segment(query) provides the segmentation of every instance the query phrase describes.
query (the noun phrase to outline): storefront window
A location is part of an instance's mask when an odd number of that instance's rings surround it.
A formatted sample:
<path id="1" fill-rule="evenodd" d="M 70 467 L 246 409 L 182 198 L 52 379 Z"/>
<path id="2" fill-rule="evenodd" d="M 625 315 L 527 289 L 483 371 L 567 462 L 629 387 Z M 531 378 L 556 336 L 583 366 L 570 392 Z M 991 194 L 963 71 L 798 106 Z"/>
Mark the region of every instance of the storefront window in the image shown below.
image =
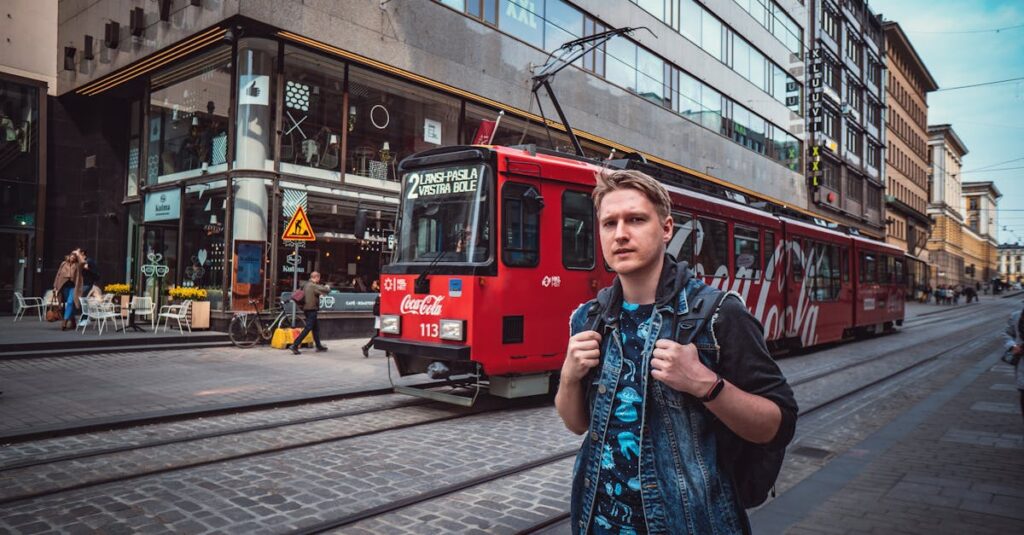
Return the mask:
<path id="1" fill-rule="evenodd" d="M 226 205 L 226 197 L 225 180 L 211 183 L 190 185 L 186 188 L 184 201 L 183 270 L 180 282 L 182 286 L 207 288 L 212 309 L 220 309 L 223 298 L 224 242 L 224 220 Z"/>
<path id="2" fill-rule="evenodd" d="M 134 197 L 138 195 L 138 183 L 140 168 L 141 128 L 141 102 L 137 100 L 131 103 L 130 110 L 130 116 L 128 128 L 129 136 L 129 151 L 126 166 L 126 197 Z"/>
<path id="3" fill-rule="evenodd" d="M 21 228 L 32 228 L 35 224 L 37 187 L 39 167 L 39 99 L 39 91 L 36 87 L 0 80 L 0 226 L 9 226 Z"/>
<path id="4" fill-rule="evenodd" d="M 396 171 L 398 161 L 414 153 L 441 146 L 457 144 L 460 104 L 458 100 L 428 89 L 419 87 L 353 66 L 350 70 L 349 88 L 347 173 L 382 180 L 397 180 Z"/>
<path id="5" fill-rule="evenodd" d="M 148 123 L 149 152 L 147 156 L 147 184 L 157 184 L 197 175 L 205 171 L 212 172 L 226 170 L 228 119 L 231 83 L 231 49 L 222 47 L 182 65 L 161 73 L 153 78 Z"/>
<path id="6" fill-rule="evenodd" d="M 281 129 L 281 171 L 300 174 L 310 174 L 328 179 L 338 180 L 340 165 L 340 143 L 343 125 L 344 65 L 289 46 L 285 48 L 284 100 Z"/>

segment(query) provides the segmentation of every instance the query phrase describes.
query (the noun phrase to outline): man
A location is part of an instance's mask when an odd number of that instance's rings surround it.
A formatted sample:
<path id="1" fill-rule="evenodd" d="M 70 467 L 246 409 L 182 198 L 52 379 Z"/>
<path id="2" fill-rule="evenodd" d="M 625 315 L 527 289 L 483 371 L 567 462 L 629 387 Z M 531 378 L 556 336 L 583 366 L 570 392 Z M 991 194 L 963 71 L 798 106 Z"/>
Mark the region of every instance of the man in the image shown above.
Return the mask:
<path id="1" fill-rule="evenodd" d="M 1015 370 L 1016 387 L 1020 391 L 1022 415 L 1024 415 L 1024 357 L 1024 316 L 1024 310 L 1019 310 L 1011 314 L 1004 336 L 1006 349 L 1012 356 L 1016 357 Z"/>
<path id="2" fill-rule="evenodd" d="M 317 352 L 327 351 L 327 347 L 322 345 L 320 339 L 320 333 L 317 316 L 320 296 L 328 294 L 330 290 L 329 286 L 320 284 L 320 272 L 313 271 L 310 275 L 310 279 L 303 284 L 304 300 L 302 308 L 305 316 L 305 327 L 289 348 L 293 354 L 297 355 L 301 354 L 298 347 L 309 332 L 312 332 Z"/>
<path id="3" fill-rule="evenodd" d="M 674 230 L 667 191 L 651 177 L 634 170 L 600 175 L 593 195 L 604 259 L 618 275 L 607 295 L 604 333 L 588 329 L 588 307 L 580 306 L 570 319 L 571 334 L 555 404 L 568 430 L 586 435 L 576 462 L 571 508 L 574 533 L 749 533 L 749 524 L 730 473 L 722 470 L 736 460 L 734 455 L 721 460 L 714 426 L 723 425 L 742 440 L 779 451 L 792 439 L 797 409 L 790 387 L 767 352 L 761 326 L 736 297 L 724 299 L 716 322 L 696 334 L 695 344 L 679 345 L 671 332 L 671 317 L 703 304 L 687 303 L 686 297 L 706 286 L 699 279 L 690 277 L 685 263 L 678 264 L 664 252 Z M 717 373 L 706 365 L 718 358 Z"/>

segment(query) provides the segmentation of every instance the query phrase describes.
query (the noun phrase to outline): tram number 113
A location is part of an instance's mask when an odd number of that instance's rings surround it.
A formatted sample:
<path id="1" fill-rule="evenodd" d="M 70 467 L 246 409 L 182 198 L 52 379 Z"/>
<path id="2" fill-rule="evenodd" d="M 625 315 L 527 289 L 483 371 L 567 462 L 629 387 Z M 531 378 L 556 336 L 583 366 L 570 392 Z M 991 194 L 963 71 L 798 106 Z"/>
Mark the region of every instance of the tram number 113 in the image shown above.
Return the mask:
<path id="1" fill-rule="evenodd" d="M 420 334 L 422 337 L 439 338 L 439 325 L 436 323 L 420 323 Z"/>

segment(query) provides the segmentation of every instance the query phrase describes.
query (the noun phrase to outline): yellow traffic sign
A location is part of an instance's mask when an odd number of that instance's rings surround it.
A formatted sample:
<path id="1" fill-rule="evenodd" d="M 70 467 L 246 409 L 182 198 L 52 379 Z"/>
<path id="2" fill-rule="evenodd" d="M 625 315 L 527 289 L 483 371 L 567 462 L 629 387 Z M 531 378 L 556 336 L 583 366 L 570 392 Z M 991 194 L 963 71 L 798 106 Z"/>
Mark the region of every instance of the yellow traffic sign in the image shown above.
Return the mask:
<path id="1" fill-rule="evenodd" d="M 286 241 L 315 241 L 316 239 L 314 232 L 310 224 L 309 220 L 301 206 L 299 206 L 285 229 L 282 239 Z"/>

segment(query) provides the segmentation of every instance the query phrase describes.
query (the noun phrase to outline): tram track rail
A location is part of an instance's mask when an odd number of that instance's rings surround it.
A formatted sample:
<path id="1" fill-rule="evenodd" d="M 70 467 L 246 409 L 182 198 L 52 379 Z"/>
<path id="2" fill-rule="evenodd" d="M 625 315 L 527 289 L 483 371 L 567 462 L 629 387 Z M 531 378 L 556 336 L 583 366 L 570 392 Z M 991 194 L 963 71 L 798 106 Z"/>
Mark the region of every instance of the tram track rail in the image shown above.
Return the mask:
<path id="1" fill-rule="evenodd" d="M 550 464 L 570 458 L 577 454 L 579 448 L 571 448 L 543 457 L 487 474 L 482 475 L 386 503 L 292 531 L 289 535 L 309 535 L 322 533 L 343 528 L 356 523 L 406 508 L 422 504 L 431 500 L 449 495 L 481 485 L 512 476 Z"/>
<path id="2" fill-rule="evenodd" d="M 199 460 L 182 462 L 169 466 L 165 466 L 129 473 L 96 478 L 72 484 L 0 497 L 0 506 L 5 506 L 15 503 L 43 498 L 60 494 L 103 485 L 121 483 L 143 478 L 220 464 L 249 459 L 322 445 L 341 442 L 425 425 L 442 423 L 510 408 L 508 403 L 496 402 L 492 407 L 478 406 L 468 410 L 461 408 L 430 401 L 423 403 L 414 403 L 377 409 L 351 411 L 357 414 L 342 416 L 345 417 L 356 416 L 418 406 L 432 405 L 438 408 L 449 408 L 462 411 L 457 413 L 427 418 L 411 422 L 347 434 L 343 436 L 330 436 L 318 439 L 301 441 L 270 448 L 264 448 L 246 452 Z M 29 469 L 62 462 L 73 462 L 76 458 L 69 461 L 56 461 L 39 463 L 19 469 Z M 124 453 L 149 447 L 126 447 L 110 454 Z M 214 439 L 241 433 L 236 432 L 224 432 Z M 102 457 L 103 453 L 96 453 L 82 458 Z M 181 443 L 198 440 L 193 438 L 177 441 L 171 443 Z M 17 469 L 13 468 L 5 471 L 8 478 Z M 292 425 L 287 423 L 277 426 L 270 425 L 270 429 Z M 317 421 L 330 419 L 317 417 Z"/>
<path id="3" fill-rule="evenodd" d="M 311 396 L 304 396 L 281 398 L 251 403 L 229 404 L 185 410 L 140 415 L 119 419 L 104 419 L 72 427 L 39 430 L 0 436 L 0 445 L 7 445 L 93 433 L 112 431 L 205 418 L 234 415 L 276 409 L 295 407 L 308 404 L 322 403 L 393 394 L 393 388 L 389 386 L 362 390 L 348 390 Z M 423 387 L 446 386 L 446 383 L 431 382 L 411 386 L 419 388 Z"/>

